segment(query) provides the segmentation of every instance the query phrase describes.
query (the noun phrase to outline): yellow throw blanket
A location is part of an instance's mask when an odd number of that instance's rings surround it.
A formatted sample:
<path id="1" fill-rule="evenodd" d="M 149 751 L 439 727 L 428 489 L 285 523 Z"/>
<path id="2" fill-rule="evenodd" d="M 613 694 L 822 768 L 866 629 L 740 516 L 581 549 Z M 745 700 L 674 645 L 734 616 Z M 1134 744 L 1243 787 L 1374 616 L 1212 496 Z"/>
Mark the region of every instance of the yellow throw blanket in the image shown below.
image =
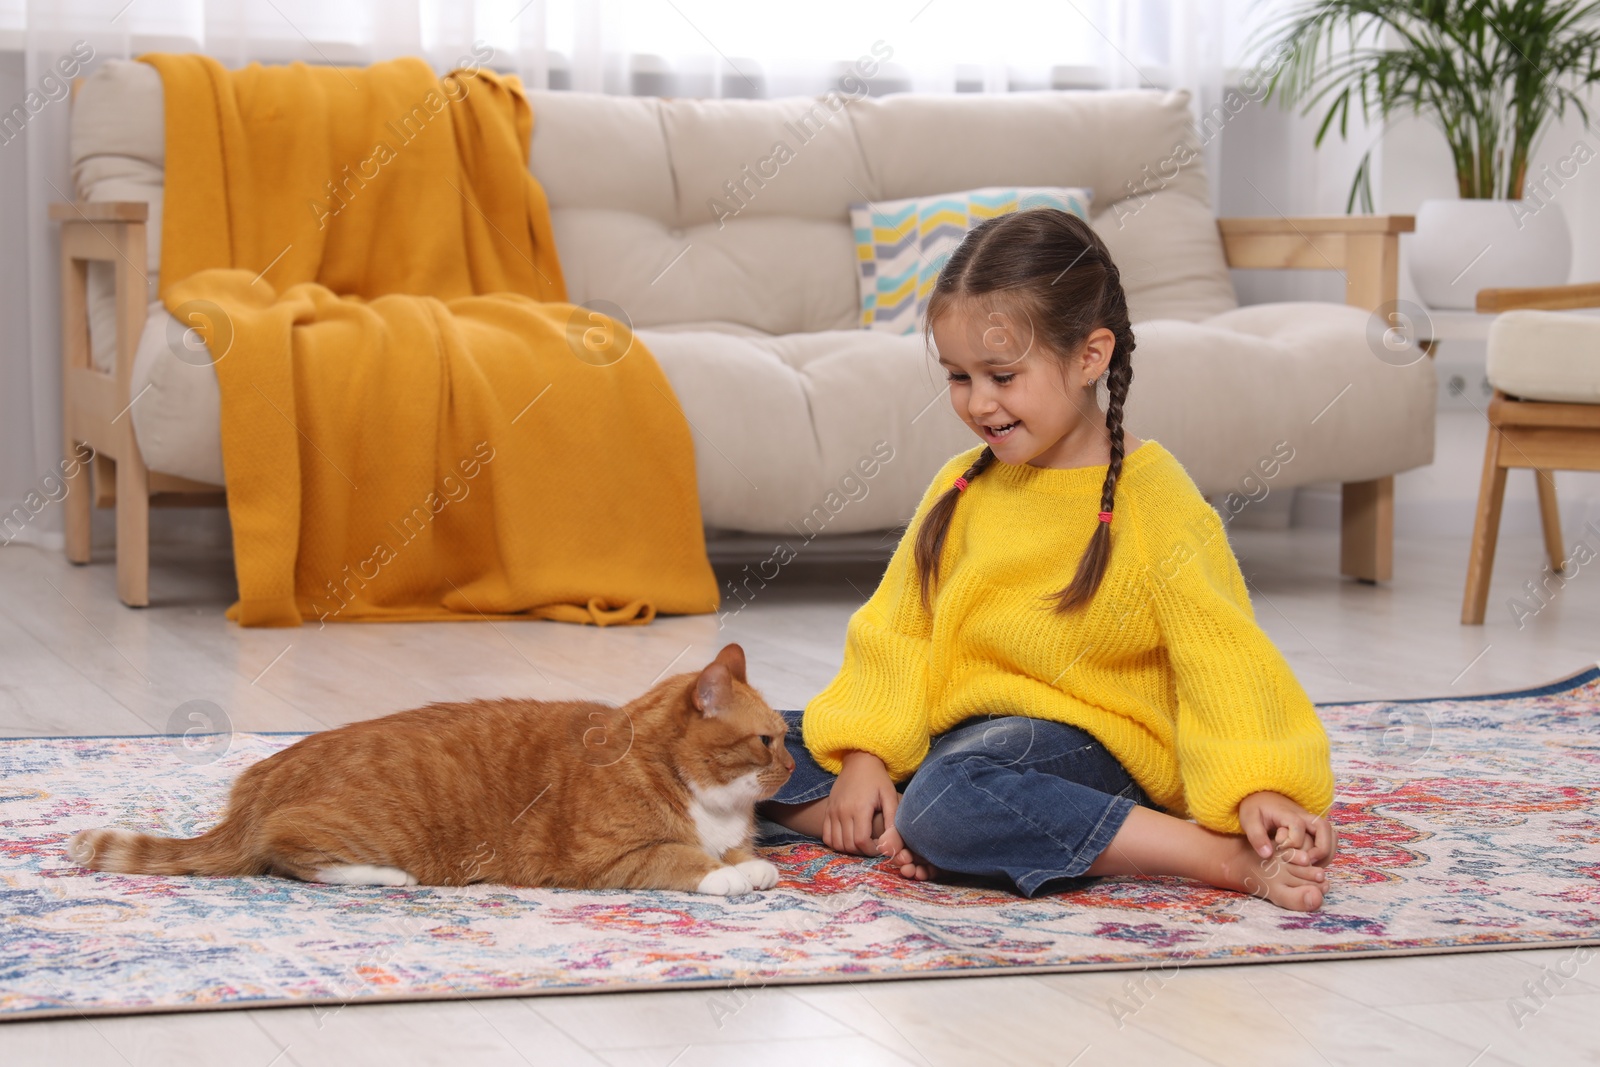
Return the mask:
<path id="1" fill-rule="evenodd" d="M 719 597 L 705 551 L 689 427 L 658 364 L 624 325 L 567 303 L 543 190 L 527 169 L 533 117 L 518 80 L 478 70 L 437 78 L 421 60 L 397 60 L 362 69 L 257 65 L 231 72 L 202 55 L 148 55 L 165 84 L 166 155 L 160 298 L 172 315 L 206 339 L 220 384 L 223 455 L 240 599 L 228 614 L 245 626 L 297 625 L 309 619 L 410 620 L 518 616 L 600 623 L 649 622 L 656 613 L 714 612 Z"/>

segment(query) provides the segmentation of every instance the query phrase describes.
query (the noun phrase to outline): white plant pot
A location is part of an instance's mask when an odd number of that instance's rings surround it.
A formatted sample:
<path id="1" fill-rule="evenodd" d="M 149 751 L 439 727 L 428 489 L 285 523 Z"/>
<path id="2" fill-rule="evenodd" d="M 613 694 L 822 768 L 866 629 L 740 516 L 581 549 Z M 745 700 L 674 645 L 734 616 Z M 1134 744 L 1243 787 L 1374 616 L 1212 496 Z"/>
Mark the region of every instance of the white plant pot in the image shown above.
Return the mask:
<path id="1" fill-rule="evenodd" d="M 1559 285 L 1567 282 L 1572 253 L 1570 229 L 1559 205 L 1549 201 L 1525 200 L 1425 199 L 1416 214 L 1416 230 L 1407 247 L 1410 274 L 1419 296 L 1428 307 L 1439 309 L 1473 309 L 1478 289 Z"/>

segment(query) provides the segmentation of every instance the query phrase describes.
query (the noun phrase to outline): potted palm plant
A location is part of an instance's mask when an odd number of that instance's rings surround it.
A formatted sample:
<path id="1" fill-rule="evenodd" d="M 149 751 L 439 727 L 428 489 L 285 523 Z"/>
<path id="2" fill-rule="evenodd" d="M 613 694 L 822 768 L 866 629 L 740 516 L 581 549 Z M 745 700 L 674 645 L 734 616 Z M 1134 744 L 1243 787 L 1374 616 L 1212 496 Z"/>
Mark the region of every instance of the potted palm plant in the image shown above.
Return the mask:
<path id="1" fill-rule="evenodd" d="M 1572 107 L 1590 127 L 1584 97 L 1600 76 L 1600 0 L 1311 0 L 1293 5 L 1264 25 L 1259 36 L 1289 56 L 1272 74 L 1265 93 L 1287 105 L 1304 101 L 1303 115 L 1327 105 L 1314 142 L 1319 147 L 1337 120 L 1341 138 L 1346 137 L 1352 106 L 1367 121 L 1415 114 L 1438 128 L 1447 141 L 1456 174 L 1458 198 L 1425 200 L 1418 210 L 1416 232 L 1408 250 L 1412 278 L 1423 301 L 1436 308 L 1470 308 L 1478 288 L 1564 284 L 1571 262 L 1571 236 L 1556 196 L 1597 150 L 1585 137 L 1563 153 L 1557 164 L 1529 173 L 1530 159 L 1549 121 Z M 1372 211 L 1370 147 L 1358 166 L 1345 210 Z"/>

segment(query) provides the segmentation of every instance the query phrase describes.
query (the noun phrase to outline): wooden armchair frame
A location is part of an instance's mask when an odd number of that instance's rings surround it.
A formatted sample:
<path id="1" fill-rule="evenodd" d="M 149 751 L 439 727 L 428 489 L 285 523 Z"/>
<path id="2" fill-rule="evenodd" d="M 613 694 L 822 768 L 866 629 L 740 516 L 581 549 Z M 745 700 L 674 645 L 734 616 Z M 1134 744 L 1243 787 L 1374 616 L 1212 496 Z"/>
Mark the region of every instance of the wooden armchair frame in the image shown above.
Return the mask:
<path id="1" fill-rule="evenodd" d="M 1461 620 L 1464 625 L 1481 625 L 1484 621 L 1508 468 L 1531 468 L 1535 474 L 1543 537 L 1551 571 L 1560 575 L 1565 559 L 1553 473 L 1554 469 L 1600 471 L 1600 404 L 1521 400 L 1496 389 L 1487 410 L 1489 426 L 1483 471 L 1470 550 Z M 1494 313 L 1517 309 L 1560 310 L 1600 307 L 1600 282 L 1550 287 L 1480 290 L 1476 297 L 1477 312 Z"/>
<path id="2" fill-rule="evenodd" d="M 171 505 L 221 506 L 225 501 L 223 488 L 147 470 L 136 440 L 131 412 L 138 398 L 131 393 L 134 359 L 147 316 L 147 203 L 137 201 L 60 203 L 50 205 L 49 217 L 61 224 L 62 389 L 64 442 L 67 456 L 81 454 L 81 445 L 93 449 L 93 463 L 82 465 L 69 480 L 63 504 L 65 551 L 71 563 L 89 563 L 91 506 L 116 508 L 117 595 L 127 606 L 147 606 L 149 579 L 149 507 Z M 91 355 L 87 297 L 88 265 L 96 260 L 113 264 L 116 316 L 114 365 L 109 373 L 94 367 Z"/>
<path id="3" fill-rule="evenodd" d="M 1402 215 L 1219 218 L 1218 226 L 1229 267 L 1239 269 L 1306 269 L 1337 270 L 1346 275 L 1345 303 L 1371 312 L 1398 298 L 1399 233 L 1414 231 L 1414 217 Z M 1368 583 L 1391 579 L 1393 569 L 1393 476 L 1342 484 L 1341 516 L 1340 573 Z"/>

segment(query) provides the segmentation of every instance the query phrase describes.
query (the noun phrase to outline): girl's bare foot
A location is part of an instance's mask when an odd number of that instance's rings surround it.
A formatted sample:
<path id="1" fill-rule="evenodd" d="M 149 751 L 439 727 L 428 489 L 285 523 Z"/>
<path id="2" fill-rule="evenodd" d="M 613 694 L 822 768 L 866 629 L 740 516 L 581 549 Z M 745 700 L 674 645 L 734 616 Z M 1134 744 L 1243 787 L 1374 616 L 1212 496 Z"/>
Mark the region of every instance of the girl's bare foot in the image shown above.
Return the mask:
<path id="1" fill-rule="evenodd" d="M 936 867 L 904 846 L 898 831 L 891 827 L 879 840 L 879 848 L 881 853 L 888 858 L 890 864 L 907 880 L 927 881 L 938 879 L 939 872 Z"/>
<path id="2" fill-rule="evenodd" d="M 1249 844 L 1246 838 L 1229 836 L 1232 855 L 1223 859 L 1221 879 L 1214 884 L 1260 897 L 1288 910 L 1311 911 L 1320 909 L 1324 898 L 1325 870 L 1319 866 L 1292 863 L 1287 860 L 1288 850 L 1279 851 L 1269 858 L 1262 858 Z"/>
<path id="3" fill-rule="evenodd" d="M 1145 807 L 1134 807 L 1106 849 L 1084 873 L 1091 876 L 1114 875 L 1172 875 L 1197 879 L 1212 885 L 1258 896 L 1288 910 L 1311 911 L 1321 908 L 1327 879 L 1324 867 L 1290 862 L 1305 855 L 1300 851 L 1281 847 L 1273 856 L 1264 858 L 1253 850 L 1244 836 L 1220 833 Z"/>
<path id="4" fill-rule="evenodd" d="M 890 862 L 902 877 L 908 880 L 927 881 L 937 881 L 940 873 L 935 866 L 905 848 L 902 848 L 890 858 Z"/>

